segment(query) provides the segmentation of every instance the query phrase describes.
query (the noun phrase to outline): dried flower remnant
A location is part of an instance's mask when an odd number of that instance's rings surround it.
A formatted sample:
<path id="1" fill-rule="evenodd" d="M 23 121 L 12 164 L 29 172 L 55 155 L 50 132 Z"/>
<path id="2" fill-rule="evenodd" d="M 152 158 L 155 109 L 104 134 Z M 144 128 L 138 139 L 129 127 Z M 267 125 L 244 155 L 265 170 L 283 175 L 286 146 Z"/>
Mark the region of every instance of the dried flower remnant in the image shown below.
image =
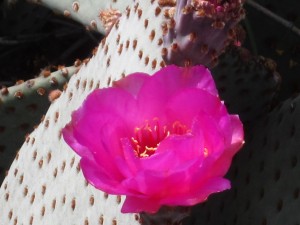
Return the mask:
<path id="1" fill-rule="evenodd" d="M 243 143 L 243 128 L 238 116 L 228 114 L 224 103 L 220 100 L 212 77 L 208 69 L 203 66 L 199 66 L 183 68 L 174 66 L 167 66 L 151 76 L 143 73 L 134 73 L 114 83 L 113 87 L 96 90 L 89 95 L 81 107 L 72 114 L 72 120 L 63 130 L 64 139 L 75 152 L 82 157 L 80 163 L 85 178 L 98 189 L 111 194 L 127 196 L 122 208 L 122 212 L 157 212 L 161 206 L 189 206 L 205 201 L 210 195 L 230 188 L 230 182 L 223 177 L 229 168 L 232 158 L 241 147 Z"/>

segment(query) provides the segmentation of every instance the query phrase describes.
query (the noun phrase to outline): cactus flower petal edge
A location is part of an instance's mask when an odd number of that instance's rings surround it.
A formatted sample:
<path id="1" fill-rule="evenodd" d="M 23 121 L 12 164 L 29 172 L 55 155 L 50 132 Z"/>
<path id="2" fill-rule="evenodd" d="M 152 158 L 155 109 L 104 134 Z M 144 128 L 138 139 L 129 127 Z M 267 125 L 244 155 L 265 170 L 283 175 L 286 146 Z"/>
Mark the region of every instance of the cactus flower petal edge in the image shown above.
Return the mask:
<path id="1" fill-rule="evenodd" d="M 223 177 L 229 168 L 233 156 L 241 147 L 243 143 L 243 131 L 242 124 L 236 115 L 229 115 L 223 102 L 219 99 L 216 88 L 210 73 L 204 66 L 199 66 L 184 68 L 173 66 L 167 66 L 151 76 L 141 73 L 132 74 L 114 83 L 113 87 L 96 90 L 89 95 L 80 108 L 73 113 L 71 122 L 63 130 L 63 137 L 70 146 L 81 158 L 81 167 L 84 175 L 89 182 L 97 188 L 108 193 L 126 195 L 126 199 L 121 210 L 125 213 L 141 212 L 156 213 L 161 206 L 189 206 L 205 201 L 210 194 L 230 189 L 230 182 Z"/>

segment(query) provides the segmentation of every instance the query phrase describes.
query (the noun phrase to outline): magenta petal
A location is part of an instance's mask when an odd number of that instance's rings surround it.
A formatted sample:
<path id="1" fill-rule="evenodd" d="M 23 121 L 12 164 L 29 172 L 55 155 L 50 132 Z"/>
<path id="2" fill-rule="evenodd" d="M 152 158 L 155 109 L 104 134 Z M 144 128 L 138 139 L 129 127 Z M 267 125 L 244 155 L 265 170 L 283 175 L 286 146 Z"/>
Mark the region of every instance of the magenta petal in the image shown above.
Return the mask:
<path id="1" fill-rule="evenodd" d="M 140 173 L 134 178 L 131 179 L 131 181 L 124 184 L 125 186 L 134 187 L 134 190 L 139 190 L 139 192 L 144 194 L 145 198 L 148 196 L 148 201 L 150 202 L 154 200 L 158 202 L 162 205 L 190 205 L 198 203 L 204 201 L 210 194 L 214 192 L 218 192 L 229 188 L 230 186 L 228 180 L 221 178 L 211 178 L 203 180 L 199 182 L 199 178 L 193 175 L 195 170 L 199 169 L 199 162 L 194 162 L 191 166 L 180 171 L 173 171 L 158 173 L 159 172 L 144 171 Z M 142 195 L 138 193 L 135 195 L 143 199 Z M 131 193 L 134 191 L 130 189 Z"/>
<path id="2" fill-rule="evenodd" d="M 195 88 L 203 90 L 213 95 L 218 95 L 216 87 L 213 79 L 210 72 L 207 68 L 203 66 L 185 67 L 183 68 L 172 65 L 164 68 L 159 71 L 153 75 L 153 79 L 151 79 L 151 83 L 162 84 L 156 88 L 164 86 L 168 86 L 164 89 L 171 95 L 179 90 L 187 88 Z M 149 87 L 145 87 L 146 90 Z"/>
<path id="3" fill-rule="evenodd" d="M 243 127 L 238 117 L 229 115 L 225 106 L 219 99 L 215 85 L 208 69 L 202 66 L 183 68 L 172 66 L 167 66 L 151 76 L 141 73 L 136 73 L 114 83 L 114 87 L 98 90 L 89 95 L 80 108 L 72 114 L 72 120 L 62 131 L 64 139 L 69 145 L 81 158 L 80 164 L 84 175 L 88 181 L 97 188 L 110 194 L 123 194 L 127 196 L 121 212 L 147 212 L 154 213 L 163 205 L 193 205 L 204 201 L 213 193 L 231 188 L 229 181 L 223 178 L 228 170 L 233 157 L 243 144 Z"/>
<path id="4" fill-rule="evenodd" d="M 76 152 L 82 156 L 90 153 L 85 153 L 86 149 L 79 146 L 84 146 L 92 149 L 99 145 L 97 140 L 100 140 L 101 132 L 105 134 L 105 129 L 109 128 L 114 129 L 116 133 L 124 132 L 128 133 L 128 129 L 133 130 L 130 126 L 137 119 L 136 113 L 137 107 L 136 102 L 130 94 L 122 90 L 113 88 L 109 89 L 98 90 L 89 95 L 80 108 L 72 114 L 72 120 L 74 122 L 66 126 L 65 130 L 63 130 L 63 137 L 73 148 Z M 115 129 L 118 127 L 122 127 L 121 129 Z M 118 124 L 114 121 L 120 121 Z M 113 125 L 117 125 L 117 127 L 112 127 Z M 104 139 L 102 139 L 108 141 L 110 140 Z M 75 142 L 77 147 L 75 147 Z"/>
<path id="5" fill-rule="evenodd" d="M 122 138 L 121 140 L 124 156 L 123 156 L 125 163 L 124 161 L 123 167 L 125 167 L 125 166 L 130 170 L 133 175 L 131 176 L 134 176 L 141 168 L 140 164 L 140 160 L 134 153 L 133 147 L 132 146 L 128 138 Z"/>
<path id="6" fill-rule="evenodd" d="M 83 144 L 80 143 L 74 136 L 73 130 L 74 130 L 73 124 L 69 124 L 62 130 L 62 134 L 66 143 L 79 155 L 82 157 L 92 158 L 93 157 L 91 152 L 90 151 L 88 147 Z"/>
<path id="7" fill-rule="evenodd" d="M 226 147 L 226 137 L 220 130 L 218 125 L 218 121 L 215 121 L 214 118 L 209 115 L 205 113 L 199 113 L 199 114 L 194 120 L 192 128 L 192 132 L 197 133 L 201 131 L 205 130 L 205 132 L 203 132 L 204 146 L 206 148 L 207 154 L 207 159 L 211 158 L 215 159 L 219 157 L 223 152 L 225 150 L 224 147 Z"/>
<path id="8" fill-rule="evenodd" d="M 205 185 L 204 183 L 202 187 L 197 187 L 197 189 L 191 189 L 189 193 L 178 194 L 165 199 L 162 204 L 177 206 L 176 205 L 186 206 L 190 206 L 206 201 L 207 199 L 211 194 L 220 192 L 226 190 L 230 189 L 230 182 L 226 179 L 218 177 L 205 181 Z"/>
<path id="9" fill-rule="evenodd" d="M 146 170 L 141 170 L 135 177 L 130 180 L 128 180 L 128 185 L 129 183 L 131 187 L 134 187 L 135 185 L 135 189 L 139 192 L 137 193 L 143 194 L 143 196 L 148 196 L 148 198 L 153 198 L 165 195 L 165 194 L 167 187 L 167 182 L 166 180 L 172 171 L 161 171 L 161 173 L 158 173 L 158 171 Z"/>
<path id="10" fill-rule="evenodd" d="M 180 192 L 188 193 L 191 187 L 193 187 L 195 182 L 199 182 L 199 177 L 195 176 L 194 177 L 195 171 L 198 171 L 201 165 L 201 159 L 196 158 L 180 164 L 175 168 L 166 169 L 159 171 L 152 168 L 144 169 L 142 170 L 133 177 L 125 181 L 124 186 L 128 187 L 131 192 L 135 191 L 137 195 L 142 195 L 147 196 L 152 198 L 156 198 L 163 199 L 169 196 L 174 195 L 176 196 L 177 193 Z M 179 183 L 181 188 L 173 188 L 178 186 Z"/>
<path id="11" fill-rule="evenodd" d="M 109 89 L 98 90 L 94 92 L 88 97 L 80 108 L 72 114 L 72 119 L 73 123 L 67 125 L 63 132 L 64 138 L 68 143 L 79 155 L 83 156 L 90 153 L 86 153 L 86 149 L 101 149 L 106 148 L 104 145 L 113 144 L 111 150 L 117 150 L 121 148 L 115 148 L 120 145 L 117 143 L 121 137 L 128 134 L 128 132 L 134 130 L 130 126 L 136 118 L 136 109 L 137 111 L 136 103 L 130 94 L 122 90 L 113 88 Z M 115 137 L 116 142 L 112 142 L 111 137 Z M 98 148 L 99 144 L 103 147 Z M 102 143 L 98 141 L 102 139 Z"/>
<path id="12" fill-rule="evenodd" d="M 155 200 L 151 200 L 146 198 L 139 198 L 132 196 L 127 196 L 121 210 L 122 213 L 137 213 L 141 212 L 154 213 L 159 209 L 161 205 Z"/>
<path id="13" fill-rule="evenodd" d="M 202 66 L 198 66 L 190 68 L 182 68 L 174 66 L 169 66 L 162 69 L 153 75 L 152 78 L 147 80 L 142 87 L 138 97 L 139 108 L 140 108 L 144 118 L 151 118 L 161 116 L 168 101 L 175 94 L 185 89 L 190 88 L 195 88 L 209 93 L 212 95 L 217 95 L 217 91 L 212 77 L 208 69 Z"/>
<path id="14" fill-rule="evenodd" d="M 223 105 L 222 104 L 218 97 L 212 95 L 205 91 L 194 88 L 189 88 L 191 89 L 186 89 L 178 93 L 172 97 L 166 105 L 166 113 L 168 117 L 172 121 L 179 121 L 184 124 L 190 127 L 192 122 L 193 122 L 193 118 L 197 116 L 199 112 L 204 112 L 212 117 L 216 117 L 217 120 L 220 116 L 220 111 Z"/>
<path id="15" fill-rule="evenodd" d="M 215 161 L 210 170 L 210 174 L 212 174 L 212 176 L 224 176 L 227 172 L 230 166 L 232 159 L 238 150 L 242 147 L 244 138 L 244 135 L 242 123 L 240 121 L 237 116 L 230 116 L 231 126 L 232 127 L 228 127 L 228 130 L 231 130 L 232 137 L 231 140 L 231 144 L 227 146 L 228 147 L 224 150 L 222 155 Z"/>
<path id="16" fill-rule="evenodd" d="M 66 129 L 64 132 L 64 137 L 67 142 L 81 157 L 85 157 L 91 160 L 94 160 L 98 165 L 111 171 L 111 173 L 118 177 L 121 177 L 123 172 L 127 172 L 127 170 L 119 168 L 111 162 L 112 158 L 123 157 L 123 153 L 120 138 L 124 136 L 127 132 L 126 127 L 120 118 L 112 115 L 108 115 L 103 113 L 101 117 L 97 116 L 85 118 L 84 120 L 78 120 L 76 126 L 73 127 L 73 129 Z"/>
<path id="17" fill-rule="evenodd" d="M 135 112 L 136 108 L 135 102 L 130 94 L 124 91 L 116 89 L 105 89 L 100 91 L 96 91 L 87 98 L 82 107 L 72 114 L 72 120 L 77 121 L 69 125 L 67 125 L 63 132 L 64 139 L 80 156 L 90 158 L 88 159 L 93 160 L 103 167 L 109 169 L 115 176 L 120 177 L 124 173 L 129 173 L 127 169 L 118 168 L 118 166 L 123 167 L 119 163 L 114 166 L 111 162 L 111 158 L 123 157 L 123 153 L 120 139 L 134 130 L 127 125 L 132 124 L 133 116 L 131 113 Z M 111 102 L 119 103 L 119 107 L 117 107 L 113 104 Z M 129 113 L 127 107 L 130 107 L 131 111 Z"/>
<path id="18" fill-rule="evenodd" d="M 136 97 L 140 90 L 142 86 L 150 77 L 148 74 L 142 73 L 134 73 L 118 81 L 115 81 L 113 84 L 114 87 L 123 89 L 131 94 L 135 97 Z"/>
<path id="19" fill-rule="evenodd" d="M 94 186 L 95 187 L 102 190 L 103 191 L 112 194 L 125 194 L 126 190 L 121 186 L 119 180 L 113 178 L 111 175 L 110 171 L 105 171 L 105 169 L 100 167 L 94 162 L 90 160 L 83 158 L 82 158 L 80 162 L 80 165 L 84 175 L 88 182 Z"/>
<path id="20" fill-rule="evenodd" d="M 178 167 L 185 167 L 186 163 L 188 165 L 195 160 L 202 160 L 204 157 L 204 145 L 202 137 L 198 134 L 195 136 L 191 134 L 186 135 L 173 135 L 161 142 L 155 154 L 152 156 L 141 160 L 141 164 L 143 169 L 160 172 L 164 172 L 173 171 Z"/>
<path id="21" fill-rule="evenodd" d="M 231 123 L 232 127 L 232 138 L 231 143 L 233 147 L 233 153 L 236 153 L 241 147 L 244 143 L 244 134 L 243 125 L 238 116 L 236 115 L 232 115 L 234 116 L 230 116 Z"/>
<path id="22" fill-rule="evenodd" d="M 100 117 L 102 112 L 107 113 L 118 116 L 124 119 L 124 122 L 131 125 L 136 121 L 137 117 L 137 103 L 133 96 L 125 90 L 118 88 L 105 88 L 107 89 L 102 89 L 94 91 L 88 97 L 81 108 L 77 111 L 83 111 L 82 113 L 85 115 Z"/>

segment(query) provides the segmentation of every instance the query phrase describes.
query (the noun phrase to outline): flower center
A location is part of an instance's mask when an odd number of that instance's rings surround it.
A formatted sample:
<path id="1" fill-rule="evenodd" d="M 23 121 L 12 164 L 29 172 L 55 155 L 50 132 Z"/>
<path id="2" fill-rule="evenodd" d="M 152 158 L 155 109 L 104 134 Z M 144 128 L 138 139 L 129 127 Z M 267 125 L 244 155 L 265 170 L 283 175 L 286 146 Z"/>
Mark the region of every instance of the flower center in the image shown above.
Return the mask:
<path id="1" fill-rule="evenodd" d="M 141 158 L 148 157 L 154 154 L 158 147 L 161 141 L 163 140 L 171 134 L 180 135 L 186 134 L 189 131 L 187 127 L 179 122 L 180 121 L 176 121 L 171 125 L 173 126 L 169 127 L 165 125 L 161 125 L 158 118 L 155 118 L 150 122 L 147 120 L 144 125 L 140 127 L 136 127 L 134 130 L 134 135 L 135 136 L 131 137 L 131 142 L 134 149 L 135 154 L 139 157 Z"/>

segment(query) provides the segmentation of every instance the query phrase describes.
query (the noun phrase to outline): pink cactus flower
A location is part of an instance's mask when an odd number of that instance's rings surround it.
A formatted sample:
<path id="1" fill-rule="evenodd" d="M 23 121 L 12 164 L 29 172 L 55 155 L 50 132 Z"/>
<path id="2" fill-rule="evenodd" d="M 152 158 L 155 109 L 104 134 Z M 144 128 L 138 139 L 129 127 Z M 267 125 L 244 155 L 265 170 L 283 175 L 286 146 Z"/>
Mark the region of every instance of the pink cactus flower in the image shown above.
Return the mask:
<path id="1" fill-rule="evenodd" d="M 188 67 L 184 68 L 173 66 L 167 66 L 151 76 L 143 73 L 134 73 L 114 83 L 113 87 L 96 90 L 90 94 L 79 109 L 72 114 L 72 120 L 63 130 L 63 137 L 69 145 L 81 158 L 80 164 L 85 177 L 94 187 L 110 194 L 127 195 L 122 208 L 123 213 L 143 212 L 154 213 L 162 206 L 190 206 L 204 201 L 213 193 L 223 191 L 230 188 L 230 182 L 223 177 L 228 170 L 233 157 L 243 144 L 243 126 L 237 115 L 229 115 L 224 104 L 219 98 L 213 79 L 208 69 L 203 66 Z"/>

